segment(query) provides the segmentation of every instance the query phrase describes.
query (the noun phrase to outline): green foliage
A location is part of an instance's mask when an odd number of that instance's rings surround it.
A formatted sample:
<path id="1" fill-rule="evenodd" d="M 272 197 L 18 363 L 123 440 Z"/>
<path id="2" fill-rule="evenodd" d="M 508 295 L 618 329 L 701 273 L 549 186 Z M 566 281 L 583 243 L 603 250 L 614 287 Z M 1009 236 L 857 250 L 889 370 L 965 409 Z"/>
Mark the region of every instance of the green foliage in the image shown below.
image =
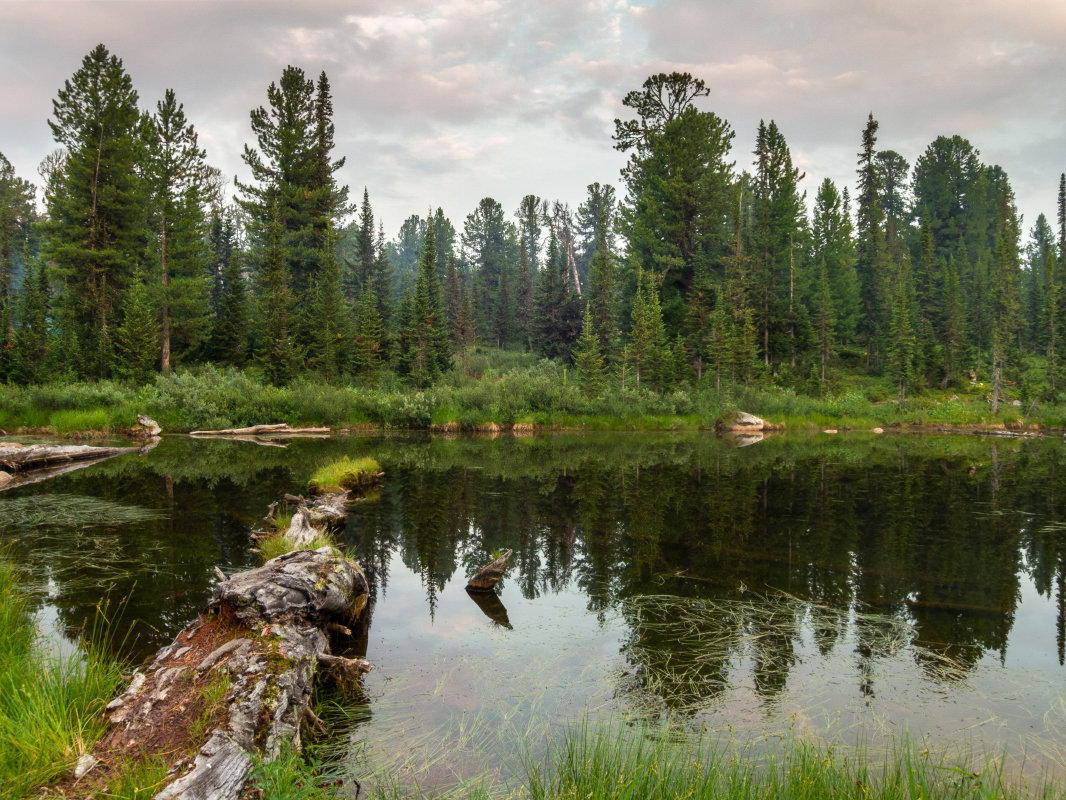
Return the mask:
<path id="1" fill-rule="evenodd" d="M 116 775 L 109 781 L 105 797 L 109 800 L 150 800 L 164 787 L 168 767 L 166 761 L 161 756 L 147 759 L 136 759 L 116 764 Z"/>
<path id="2" fill-rule="evenodd" d="M 121 678 L 121 669 L 104 658 L 102 650 L 89 647 L 82 652 L 60 656 L 41 651 L 35 637 L 33 621 L 27 610 L 18 575 L 7 560 L 0 560 L 0 798 L 15 800 L 33 795 L 35 790 L 71 769 L 88 744 L 94 742 L 103 732 L 103 708 Z"/>
<path id="3" fill-rule="evenodd" d="M 335 796 L 329 789 L 319 786 L 319 782 L 313 765 L 309 765 L 297 751 L 286 745 L 274 761 L 258 761 L 250 774 L 250 785 L 256 789 L 263 800 L 331 800 Z"/>
<path id="4" fill-rule="evenodd" d="M 155 312 L 150 303 L 143 274 L 139 270 L 134 273 L 125 298 L 123 322 L 116 334 L 112 370 L 116 375 L 140 383 L 146 382 L 157 366 L 159 358 L 159 341 L 160 331 Z"/>

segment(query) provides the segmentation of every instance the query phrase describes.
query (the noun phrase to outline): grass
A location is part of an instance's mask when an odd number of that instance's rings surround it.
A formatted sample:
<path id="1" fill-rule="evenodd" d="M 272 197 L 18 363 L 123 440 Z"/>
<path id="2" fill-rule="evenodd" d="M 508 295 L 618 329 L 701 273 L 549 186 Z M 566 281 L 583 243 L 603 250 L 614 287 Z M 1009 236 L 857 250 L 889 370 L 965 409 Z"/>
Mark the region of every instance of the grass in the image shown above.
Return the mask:
<path id="1" fill-rule="evenodd" d="M 103 732 L 102 710 L 122 677 L 119 667 L 104 657 L 102 649 L 88 644 L 77 654 L 69 656 L 50 655 L 41 649 L 14 566 L 0 558 L 0 798 L 21 798 L 69 771 Z"/>
<path id="2" fill-rule="evenodd" d="M 381 470 L 380 464 L 372 458 L 368 457 L 353 459 L 346 455 L 340 459 L 324 464 L 315 471 L 308 484 L 309 490 L 314 493 L 336 493 L 371 484 L 375 481 Z"/>
<path id="3" fill-rule="evenodd" d="M 687 798 L 820 800 L 826 797 L 891 800 L 978 798 L 1049 798 L 1061 796 L 1061 789 L 1048 784 L 1033 787 L 1011 782 L 994 761 L 932 754 L 905 741 L 882 761 L 863 751 L 839 752 L 830 747 L 811 744 L 797 738 L 787 738 L 768 753 L 754 753 L 721 744 L 705 736 L 694 739 L 671 735 L 670 730 L 604 726 L 574 730 L 549 755 L 546 763 L 528 765 L 528 796 L 533 800 L 612 800 L 626 798 L 673 800 Z"/>
<path id="4" fill-rule="evenodd" d="M 124 769 L 118 770 L 107 786 L 105 797 L 109 800 L 149 800 L 159 792 L 165 783 L 168 766 L 162 757 L 154 757 L 145 759 L 134 759 L 126 763 Z"/>

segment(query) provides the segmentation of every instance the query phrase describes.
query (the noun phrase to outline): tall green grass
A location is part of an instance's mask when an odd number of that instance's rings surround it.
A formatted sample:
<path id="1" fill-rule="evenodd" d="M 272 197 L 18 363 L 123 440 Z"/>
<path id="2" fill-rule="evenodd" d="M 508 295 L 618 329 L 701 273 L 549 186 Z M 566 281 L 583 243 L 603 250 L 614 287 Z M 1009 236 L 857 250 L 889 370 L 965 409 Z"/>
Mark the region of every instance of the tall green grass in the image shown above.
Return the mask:
<path id="1" fill-rule="evenodd" d="M 709 736 L 695 740 L 671 735 L 670 729 L 646 729 L 608 726 L 575 730 L 549 756 L 545 764 L 530 764 L 528 771 L 528 796 L 533 800 L 617 800 L 633 798 L 644 800 L 674 800 L 690 798 L 789 800 L 823 800 L 827 798 L 902 800 L 1049 798 L 1062 797 L 1063 788 L 1049 783 L 1034 787 L 1010 780 L 993 759 L 937 756 L 904 741 L 895 752 L 879 758 L 863 752 L 838 752 L 830 747 L 787 738 L 766 754 L 715 743 Z"/>
<path id="2" fill-rule="evenodd" d="M 15 567 L 0 557 L 0 798 L 24 798 L 32 791 L 69 771 L 103 732 L 102 710 L 121 678 L 120 668 L 104 657 L 102 651 L 90 644 L 74 655 L 56 655 L 47 652 L 39 643 Z"/>

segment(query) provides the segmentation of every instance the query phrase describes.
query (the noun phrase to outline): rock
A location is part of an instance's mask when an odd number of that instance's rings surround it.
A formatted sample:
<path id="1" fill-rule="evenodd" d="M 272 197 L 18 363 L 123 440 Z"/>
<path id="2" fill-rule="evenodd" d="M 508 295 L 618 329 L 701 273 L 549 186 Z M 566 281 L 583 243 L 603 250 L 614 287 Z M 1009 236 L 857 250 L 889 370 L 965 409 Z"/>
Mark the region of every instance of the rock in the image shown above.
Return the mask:
<path id="1" fill-rule="evenodd" d="M 156 437 L 163 431 L 155 420 L 145 415 L 137 414 L 137 423 L 132 430 L 133 435 L 146 438 Z"/>
<path id="2" fill-rule="evenodd" d="M 4 471 L 0 471 L 0 487 L 2 487 L 14 480 L 14 476 L 9 473 Z"/>
<path id="3" fill-rule="evenodd" d="M 837 434 L 839 430 L 835 429 L 824 429 L 822 432 L 826 434 Z"/>
<path id="4" fill-rule="evenodd" d="M 884 429 L 880 427 L 874 427 L 871 432 L 877 434 L 882 434 L 884 433 Z"/>
<path id="5" fill-rule="evenodd" d="M 719 431 L 729 431 L 743 433 L 779 430 L 781 426 L 774 425 L 752 414 L 745 412 L 736 412 L 717 422 L 715 427 Z"/>
<path id="6" fill-rule="evenodd" d="M 84 754 L 78 759 L 73 773 L 75 780 L 79 780 L 91 770 L 98 763 L 98 759 L 90 754 Z"/>

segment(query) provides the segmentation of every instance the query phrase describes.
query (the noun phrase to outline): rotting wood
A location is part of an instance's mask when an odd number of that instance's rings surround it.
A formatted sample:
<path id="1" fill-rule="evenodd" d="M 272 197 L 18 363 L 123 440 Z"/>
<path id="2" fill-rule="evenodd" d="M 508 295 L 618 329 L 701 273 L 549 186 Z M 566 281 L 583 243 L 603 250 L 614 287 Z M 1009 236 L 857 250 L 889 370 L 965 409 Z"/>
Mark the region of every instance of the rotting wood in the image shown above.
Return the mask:
<path id="1" fill-rule="evenodd" d="M 352 690 L 372 667 L 367 660 L 333 653 L 333 644 L 348 652 L 367 652 L 369 584 L 359 565 L 328 545 L 317 549 L 294 549 L 254 569 L 228 576 L 215 566 L 219 582 L 207 610 L 135 675 L 125 692 L 106 707 L 110 728 L 68 780 L 59 795 L 69 798 L 96 797 L 105 786 L 113 768 L 131 758 L 162 757 L 169 766 L 164 787 L 154 800 L 235 800 L 249 796 L 246 785 L 255 759 L 274 760 L 284 747 L 300 748 L 302 725 L 319 734 L 325 728 L 309 707 L 315 673 L 326 673 L 342 691 Z M 312 498 L 285 495 L 285 503 L 296 506 L 292 521 L 317 536 L 344 521 L 350 499 L 346 493 Z M 272 503 L 266 520 L 274 521 L 278 503 Z M 225 693 L 212 707 L 204 697 Z M 196 729 L 204 731 L 196 741 L 191 740 Z"/>
<path id="2" fill-rule="evenodd" d="M 315 673 L 324 671 L 343 688 L 351 688 L 371 666 L 366 660 L 333 655 L 329 634 L 348 632 L 365 607 L 369 587 L 358 565 L 325 546 L 317 550 L 293 550 L 257 568 L 229 576 L 217 585 L 215 595 L 204 614 L 135 675 L 126 691 L 107 706 L 109 730 L 92 751 L 97 763 L 70 797 L 93 796 L 93 776 L 127 757 L 160 756 L 173 759 L 176 753 L 195 751 L 194 756 L 171 763 L 165 786 L 154 799 L 200 798 L 204 800 L 235 800 L 243 790 L 256 757 L 273 761 L 285 746 L 300 748 L 302 723 L 321 730 L 309 708 Z M 206 716 L 213 721 L 200 742 L 187 741 L 194 722 Z M 218 684 L 228 687 L 216 708 L 205 707 L 203 696 Z"/>
<path id="3" fill-rule="evenodd" d="M 466 587 L 468 592 L 485 592 L 492 591 L 502 576 L 513 551 L 508 549 L 480 570 L 468 583 Z"/>
<path id="4" fill-rule="evenodd" d="M 25 445 L 17 443 L 0 442 L 0 490 L 37 482 L 120 455 L 138 451 L 136 447 L 100 447 L 85 445 Z"/>

